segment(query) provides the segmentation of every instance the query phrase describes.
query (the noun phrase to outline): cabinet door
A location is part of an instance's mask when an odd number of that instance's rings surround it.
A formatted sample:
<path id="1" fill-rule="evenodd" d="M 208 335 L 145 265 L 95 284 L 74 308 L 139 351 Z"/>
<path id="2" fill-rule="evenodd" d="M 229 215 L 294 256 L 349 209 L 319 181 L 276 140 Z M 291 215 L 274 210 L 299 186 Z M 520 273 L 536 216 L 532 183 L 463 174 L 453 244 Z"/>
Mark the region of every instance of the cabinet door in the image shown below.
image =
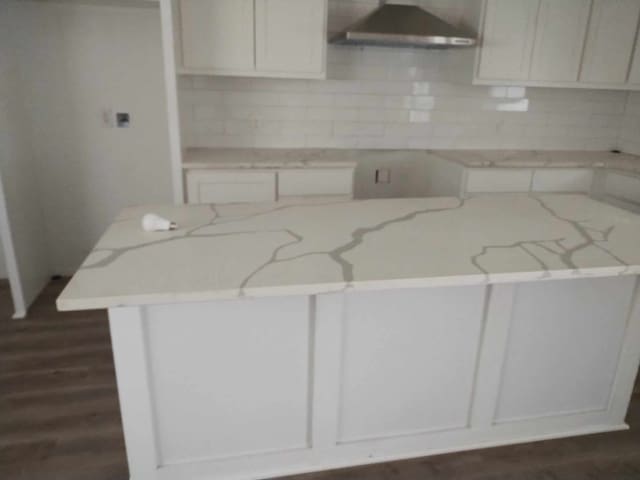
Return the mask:
<path id="1" fill-rule="evenodd" d="M 276 200 L 276 191 L 275 172 L 257 172 L 205 170 L 189 170 L 187 174 L 187 191 L 188 203 L 223 203 L 246 202 L 270 202 Z"/>
<path id="2" fill-rule="evenodd" d="M 478 73 L 478 77 L 482 79 L 513 80 L 526 79 L 528 75 L 534 38 L 535 24 L 539 1 L 525 0 L 487 0 L 485 10 L 483 36 Z"/>
<path id="3" fill-rule="evenodd" d="M 529 79 L 539 81 L 577 81 L 589 17 L 591 0 L 541 0 L 535 35 L 535 42 Z"/>
<path id="4" fill-rule="evenodd" d="M 533 173 L 532 187 L 532 191 L 537 192 L 575 192 L 586 193 L 590 191 L 593 183 L 593 171 L 588 168 L 565 169 L 559 168 L 551 168 L 547 169 L 538 169 Z"/>
<path id="5" fill-rule="evenodd" d="M 255 70 L 254 51 L 254 0 L 180 0 L 180 6 L 183 58 L 183 65 L 188 68 L 200 68 L 212 70 Z"/>
<path id="6" fill-rule="evenodd" d="M 258 72 L 307 73 L 312 73 L 319 77 L 325 69 L 326 21 L 326 0 L 256 0 L 256 64 Z"/>
<path id="7" fill-rule="evenodd" d="M 487 168 L 477 168 L 475 169 L 469 169 L 467 174 L 466 189 L 466 193 L 509 192 L 530 192 L 533 170 L 519 168 L 509 169 Z"/>
<path id="8" fill-rule="evenodd" d="M 628 83 L 635 85 L 640 85 L 640 33 L 636 39 L 635 51 L 634 56 L 630 70 L 629 75 Z"/>
<path id="9" fill-rule="evenodd" d="M 296 196 L 321 196 L 338 195 L 352 197 L 353 193 L 353 169 L 339 168 L 328 168 L 324 169 L 297 169 L 281 170 L 278 174 L 279 197 Z"/>
<path id="10" fill-rule="evenodd" d="M 613 172 L 609 172 L 606 174 L 605 187 L 605 194 L 620 199 L 640 204 L 640 177 L 633 175 L 626 175 Z"/>
<path id="11" fill-rule="evenodd" d="M 589 28 L 585 47 L 584 58 L 580 80 L 584 82 L 601 83 L 626 83 L 640 12 L 640 2 L 636 0 L 594 0 Z"/>

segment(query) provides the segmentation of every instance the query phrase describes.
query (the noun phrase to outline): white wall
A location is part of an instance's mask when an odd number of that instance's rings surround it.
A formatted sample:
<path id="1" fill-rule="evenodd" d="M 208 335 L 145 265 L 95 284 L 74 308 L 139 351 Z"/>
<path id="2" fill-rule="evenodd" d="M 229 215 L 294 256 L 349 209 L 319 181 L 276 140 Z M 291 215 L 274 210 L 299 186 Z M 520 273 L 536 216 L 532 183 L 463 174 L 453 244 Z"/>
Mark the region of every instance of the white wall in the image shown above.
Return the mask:
<path id="1" fill-rule="evenodd" d="M 629 92 L 623 122 L 621 129 L 619 141 L 620 147 L 624 152 L 640 155 L 640 92 Z"/>
<path id="2" fill-rule="evenodd" d="M 18 59 L 22 54 L 21 45 L 12 34 L 14 27 L 7 3 L 0 1 L 0 233 L 5 260 L 3 265 L 9 276 L 16 317 L 24 316 L 26 309 L 47 281 L 49 272 L 49 264 L 46 254 L 43 215 L 40 205 L 37 184 L 38 171 L 34 158 L 29 120 L 24 107 L 26 92 L 23 88 L 24 82 L 18 67 Z"/>
<path id="3" fill-rule="evenodd" d="M 44 210 L 51 265 L 54 272 L 66 274 L 74 272 L 119 210 L 128 205 L 172 202 L 162 61 L 160 19 L 157 5 L 133 2 L 134 7 L 70 3 L 13 1 L 11 5 L 14 34 L 23 47 L 22 68 L 28 94 L 28 108 L 33 127 L 33 142 L 40 180 L 39 190 Z M 132 125 L 127 129 L 108 128 L 102 124 L 102 112 L 104 108 L 131 113 Z"/>
<path id="4" fill-rule="evenodd" d="M 538 89 L 471 86 L 474 49 L 435 51 L 390 48 L 330 46 L 328 52 L 328 81 L 309 81 L 212 77 L 183 77 L 179 83 L 184 146 L 237 147 L 430 148 L 579 149 L 607 150 L 616 146 L 627 96 L 625 92 L 558 89 Z M 329 29 L 334 32 L 378 6 L 377 0 L 329 0 Z M 472 0 L 424 0 L 421 4 L 455 22 L 466 21 Z"/>

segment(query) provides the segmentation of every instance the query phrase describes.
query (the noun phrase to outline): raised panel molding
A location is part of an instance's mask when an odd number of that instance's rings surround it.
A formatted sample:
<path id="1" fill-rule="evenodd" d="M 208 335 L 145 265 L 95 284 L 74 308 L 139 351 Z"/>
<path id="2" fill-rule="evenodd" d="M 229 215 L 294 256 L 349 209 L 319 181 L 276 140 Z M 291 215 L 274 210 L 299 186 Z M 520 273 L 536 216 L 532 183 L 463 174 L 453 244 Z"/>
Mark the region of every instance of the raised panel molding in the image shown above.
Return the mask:
<path id="1" fill-rule="evenodd" d="M 531 56 L 534 39 L 535 23 L 540 0 L 486 0 L 484 18 L 484 23 L 482 45 L 479 51 L 480 59 L 478 70 L 478 78 L 485 79 L 524 80 L 528 75 Z"/>
<path id="2" fill-rule="evenodd" d="M 563 81 L 576 81 L 578 77 L 591 5 L 591 0 L 542 0 L 540 5 L 535 36 L 535 42 L 529 79 L 534 80 Z"/>
<path id="3" fill-rule="evenodd" d="M 640 2 L 636 0 L 593 0 L 592 14 L 586 41 L 580 81 L 595 83 L 626 83 L 637 31 L 640 8 Z"/>
<path id="4" fill-rule="evenodd" d="M 342 348 L 342 384 L 339 418 L 338 443 L 346 443 L 378 438 L 412 435 L 420 433 L 468 428 L 472 393 L 483 321 L 485 287 L 461 287 L 453 289 L 402 290 L 379 293 L 360 292 L 346 295 Z"/>
<path id="5" fill-rule="evenodd" d="M 594 412 L 607 410 L 625 334 L 636 279 L 631 277 L 584 279 L 568 281 L 521 284 L 517 286 L 503 371 L 502 383 L 495 418 L 498 423 L 523 421 L 537 418 Z"/>
<path id="6" fill-rule="evenodd" d="M 474 85 L 490 85 L 622 90 L 640 90 L 640 53 L 637 48 L 640 13 L 640 2 L 635 0 L 533 0 L 529 1 L 485 0 L 480 28 L 481 44 L 476 53 L 476 64 L 473 81 Z"/>
<path id="7" fill-rule="evenodd" d="M 254 70 L 255 66 L 254 41 L 254 0 L 180 0 L 181 37 L 183 65 L 188 68 L 226 70 Z"/>

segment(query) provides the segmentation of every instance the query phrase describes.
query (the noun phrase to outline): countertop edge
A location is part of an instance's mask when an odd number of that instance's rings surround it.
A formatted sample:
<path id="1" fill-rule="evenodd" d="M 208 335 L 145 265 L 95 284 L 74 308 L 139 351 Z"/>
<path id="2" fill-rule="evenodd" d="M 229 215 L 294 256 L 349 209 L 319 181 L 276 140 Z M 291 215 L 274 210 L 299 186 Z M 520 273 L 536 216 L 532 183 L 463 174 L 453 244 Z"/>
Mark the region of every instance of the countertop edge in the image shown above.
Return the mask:
<path id="1" fill-rule="evenodd" d="M 167 294 L 152 294 L 130 295 L 77 300 L 58 297 L 56 304 L 58 311 L 74 311 L 149 306 L 168 304 L 190 303 L 272 297 L 277 296 L 303 296 L 345 292 L 370 291 L 396 289 L 479 286 L 497 284 L 531 282 L 636 275 L 640 275 L 640 265 L 621 265 L 610 267 L 596 267 L 583 269 L 545 270 L 526 272 L 515 272 L 491 274 L 479 274 L 426 278 L 392 279 L 329 283 L 325 284 L 289 285 L 247 288 L 242 291 L 235 289 Z"/>

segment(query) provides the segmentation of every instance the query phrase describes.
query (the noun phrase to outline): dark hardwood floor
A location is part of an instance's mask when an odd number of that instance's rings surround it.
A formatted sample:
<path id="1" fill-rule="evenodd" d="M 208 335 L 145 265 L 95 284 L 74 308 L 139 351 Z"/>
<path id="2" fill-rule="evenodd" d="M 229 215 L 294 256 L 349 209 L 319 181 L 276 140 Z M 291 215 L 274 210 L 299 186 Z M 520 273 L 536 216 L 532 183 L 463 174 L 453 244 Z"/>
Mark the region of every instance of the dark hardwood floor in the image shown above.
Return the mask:
<path id="1" fill-rule="evenodd" d="M 45 290 L 32 308 L 28 320 L 11 320 L 9 289 L 5 283 L 0 284 L 0 480 L 124 480 L 128 477 L 106 315 L 103 311 L 63 313 L 55 311 L 54 301 L 65 281 L 54 281 Z M 416 480 L 447 479 L 500 480 L 612 479 L 617 480 L 640 479 L 640 392 L 637 384 L 628 419 L 632 429 L 626 431 L 443 455 L 336 471 L 288 477 L 287 480 Z"/>

